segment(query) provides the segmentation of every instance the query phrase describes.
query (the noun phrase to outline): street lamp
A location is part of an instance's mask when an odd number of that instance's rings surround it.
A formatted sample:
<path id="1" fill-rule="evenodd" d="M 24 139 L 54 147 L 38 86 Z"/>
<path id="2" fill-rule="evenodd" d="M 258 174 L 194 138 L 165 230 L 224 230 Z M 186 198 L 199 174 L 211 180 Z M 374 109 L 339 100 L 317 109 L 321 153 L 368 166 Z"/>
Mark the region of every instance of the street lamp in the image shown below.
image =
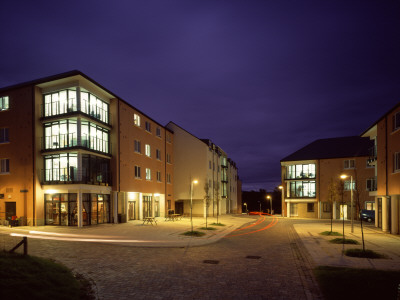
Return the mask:
<path id="1" fill-rule="evenodd" d="M 281 200 L 282 210 L 281 214 L 283 218 L 284 216 L 284 205 L 283 196 L 284 198 L 283 191 L 284 193 L 283 186 L 281 185 L 278 187 L 281 191 Z"/>
<path id="2" fill-rule="evenodd" d="M 350 175 L 350 182 L 351 198 L 351 229 L 351 233 L 355 232 L 354 231 L 353 216 L 353 179 L 352 175 Z M 349 176 L 344 174 L 340 176 L 341 179 L 345 179 Z"/>
<path id="3" fill-rule="evenodd" d="M 266 195 L 268 196 L 266 197 L 268 201 L 269 199 L 270 202 L 270 213 L 272 216 L 272 199 L 270 195 Z"/>
<path id="4" fill-rule="evenodd" d="M 191 193 L 190 208 L 190 212 L 191 226 L 191 230 L 193 233 L 193 223 L 192 216 L 193 200 L 193 185 L 198 183 L 198 181 L 197 180 L 193 180 L 191 183 L 191 188 L 190 195 Z"/>
<path id="5" fill-rule="evenodd" d="M 245 206 L 245 210 L 247 214 L 247 203 L 246 202 L 242 204 Z"/>

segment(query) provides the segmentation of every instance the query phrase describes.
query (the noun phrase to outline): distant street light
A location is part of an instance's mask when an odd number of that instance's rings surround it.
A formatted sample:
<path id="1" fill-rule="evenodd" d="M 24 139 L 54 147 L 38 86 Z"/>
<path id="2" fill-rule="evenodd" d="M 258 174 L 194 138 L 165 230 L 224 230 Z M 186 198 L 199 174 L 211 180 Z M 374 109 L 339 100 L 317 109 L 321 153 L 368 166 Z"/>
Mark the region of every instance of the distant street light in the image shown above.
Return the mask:
<path id="1" fill-rule="evenodd" d="M 270 195 L 269 194 L 266 198 L 270 201 L 270 213 L 272 216 L 272 199 Z"/>
<path id="2" fill-rule="evenodd" d="M 353 178 L 351 174 L 350 178 L 350 182 L 351 198 L 351 229 L 351 233 L 354 233 L 353 215 Z M 344 174 L 340 176 L 341 179 L 345 179 L 350 176 Z M 343 213 L 344 215 L 344 210 Z"/>
<path id="3" fill-rule="evenodd" d="M 247 214 L 247 203 L 246 202 L 242 204 L 245 206 L 245 210 Z"/>
<path id="4" fill-rule="evenodd" d="M 283 195 L 284 197 L 283 192 L 284 194 L 283 186 L 281 185 L 278 187 L 281 191 L 281 200 L 282 210 L 281 214 L 283 218 L 284 216 L 284 210 Z"/>
<path id="5" fill-rule="evenodd" d="M 193 223 L 192 216 L 193 200 L 193 185 L 198 183 L 198 181 L 197 180 L 193 180 L 191 183 L 191 195 L 190 208 L 190 212 L 191 226 L 191 230 L 193 233 Z"/>

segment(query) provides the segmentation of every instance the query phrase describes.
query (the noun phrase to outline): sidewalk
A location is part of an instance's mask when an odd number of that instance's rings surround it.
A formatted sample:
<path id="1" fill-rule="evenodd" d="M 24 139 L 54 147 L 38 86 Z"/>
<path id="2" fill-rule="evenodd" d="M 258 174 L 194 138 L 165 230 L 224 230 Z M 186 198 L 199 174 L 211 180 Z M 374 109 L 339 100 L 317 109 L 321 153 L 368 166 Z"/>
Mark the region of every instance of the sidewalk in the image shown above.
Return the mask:
<path id="1" fill-rule="evenodd" d="M 298 224 L 294 224 L 295 229 L 312 259 L 314 266 L 326 265 L 331 266 L 357 268 L 369 268 L 385 270 L 400 270 L 400 237 L 396 235 L 387 234 L 374 227 L 364 226 L 364 234 L 365 248 L 387 256 L 385 259 L 371 259 L 350 257 L 343 255 L 343 250 L 348 249 L 362 249 L 362 244 L 361 231 L 359 222 L 354 223 L 354 233 L 351 233 L 351 229 L 350 222 L 345 221 L 345 238 L 350 239 L 357 240 L 360 245 L 353 245 L 347 244 L 343 245 L 330 243 L 329 240 L 336 238 L 331 236 L 324 236 L 319 233 L 326 231 L 330 231 L 330 221 L 326 220 L 321 222 Z M 333 231 L 343 233 L 343 227 L 342 222 L 336 221 L 333 224 Z"/>
<path id="2" fill-rule="evenodd" d="M 0 235 L 12 233 L 19 235 L 29 236 L 28 238 L 56 239 L 60 240 L 93 242 L 98 243 L 108 243 L 133 246 L 136 247 L 189 247 L 206 245 L 217 241 L 230 233 L 239 227 L 255 220 L 237 215 L 225 215 L 218 218 L 218 222 L 223 224 L 226 226 L 214 226 L 210 224 L 217 221 L 215 217 L 208 217 L 208 227 L 213 227 L 217 230 L 201 230 L 200 227 L 205 227 L 205 218 L 193 217 L 193 230 L 201 231 L 207 234 L 201 238 L 181 235 L 185 232 L 191 231 L 191 222 L 189 217 L 185 217 L 177 221 L 165 221 L 165 218 L 157 218 L 157 225 L 153 225 L 149 224 L 143 225 L 143 221 L 139 220 L 130 221 L 126 223 L 118 224 L 105 224 L 89 226 L 81 228 L 61 226 L 44 226 L 34 227 L 26 226 L 9 228 L 9 227 L 0 226 Z"/>

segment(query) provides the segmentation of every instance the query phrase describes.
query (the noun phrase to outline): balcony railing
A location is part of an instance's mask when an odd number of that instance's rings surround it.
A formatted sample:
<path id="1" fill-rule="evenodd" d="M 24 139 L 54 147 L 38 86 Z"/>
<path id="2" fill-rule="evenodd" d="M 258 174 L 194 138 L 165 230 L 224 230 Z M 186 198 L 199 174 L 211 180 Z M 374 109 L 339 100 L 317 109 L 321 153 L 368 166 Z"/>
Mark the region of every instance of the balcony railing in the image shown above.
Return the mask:
<path id="1" fill-rule="evenodd" d="M 75 104 L 71 104 L 55 102 L 56 103 L 42 104 L 41 107 L 41 117 L 46 118 L 60 116 L 79 112 L 103 123 L 109 125 L 111 124 L 111 117 L 108 111 L 96 106 L 87 106 L 87 103 L 80 111 Z"/>
<path id="2" fill-rule="evenodd" d="M 63 168 L 41 169 L 41 184 L 81 184 L 104 185 L 111 185 L 111 176 L 110 172 L 100 171 L 90 171 L 84 168 L 80 174 L 78 174 L 78 169 L 74 167 L 68 168 Z"/>
<path id="3" fill-rule="evenodd" d="M 305 173 L 301 172 L 300 174 L 296 174 L 292 173 L 287 174 L 286 179 L 315 179 L 315 173 Z"/>
<path id="4" fill-rule="evenodd" d="M 70 133 L 68 134 L 64 134 L 48 136 L 41 139 L 42 151 L 64 150 L 69 148 L 78 147 L 85 149 L 92 150 L 103 153 L 111 154 L 111 142 L 107 141 L 93 136 L 83 135 L 79 140 L 76 133 Z"/>

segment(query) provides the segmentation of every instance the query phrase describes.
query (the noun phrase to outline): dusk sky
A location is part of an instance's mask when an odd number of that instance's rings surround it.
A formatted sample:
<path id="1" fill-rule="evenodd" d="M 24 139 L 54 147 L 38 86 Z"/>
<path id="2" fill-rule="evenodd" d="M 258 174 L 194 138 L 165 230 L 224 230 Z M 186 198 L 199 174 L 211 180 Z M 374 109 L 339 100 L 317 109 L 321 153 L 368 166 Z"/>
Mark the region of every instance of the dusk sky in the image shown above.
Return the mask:
<path id="1" fill-rule="evenodd" d="M 317 139 L 360 134 L 400 100 L 400 1 L 396 0 L 274 1 L 189 1 L 150 0 L 142 1 L 5 1 L 0 3 L 0 87 L 6 86 L 76 69 L 81 71 L 161 124 L 173 121 L 199 138 L 208 138 L 221 147 L 237 163 L 244 190 L 272 189 L 280 183 L 280 159 Z"/>

